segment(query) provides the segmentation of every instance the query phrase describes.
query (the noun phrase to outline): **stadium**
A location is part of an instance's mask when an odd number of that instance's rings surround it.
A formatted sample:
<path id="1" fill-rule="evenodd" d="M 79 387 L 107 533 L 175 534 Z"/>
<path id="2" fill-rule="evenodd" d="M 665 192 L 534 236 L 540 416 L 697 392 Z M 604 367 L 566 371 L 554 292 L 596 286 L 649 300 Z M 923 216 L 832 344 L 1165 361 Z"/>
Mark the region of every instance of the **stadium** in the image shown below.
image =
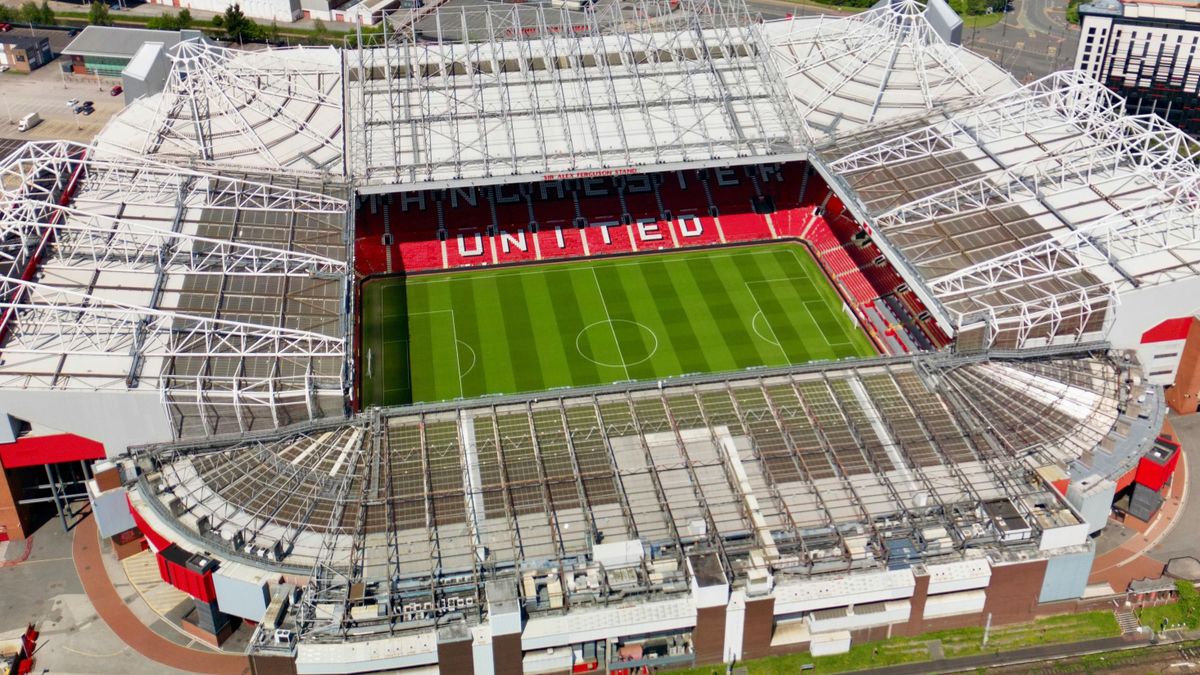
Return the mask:
<path id="1" fill-rule="evenodd" d="M 356 39 L 357 47 L 232 50 L 187 41 L 174 48 L 163 88 L 116 115 L 92 144 L 29 142 L 3 160 L 4 322 L 0 330 L 0 409 L 39 435 L 68 435 L 99 456 L 91 503 L 101 534 L 124 546 L 132 532 L 155 552 L 164 579 L 194 597 L 193 627 L 218 642 L 237 622 L 251 622 L 254 672 L 552 672 L 686 667 L 800 651 L 834 654 L 862 641 L 970 625 L 998 625 L 1083 605 L 1099 532 L 1119 494 L 1167 481 L 1177 459 L 1159 439 L 1195 303 L 1200 222 L 1195 142 L 1154 115 L 1127 115 L 1122 99 L 1083 74 L 1067 71 L 1025 84 L 958 44 L 962 23 L 941 0 L 892 0 L 854 17 L 798 16 L 762 23 L 738 0 L 612 4 L 583 12 L 532 5 L 455 5 Z M 1150 485 L 1143 472 L 1148 460 L 1168 466 Z"/>

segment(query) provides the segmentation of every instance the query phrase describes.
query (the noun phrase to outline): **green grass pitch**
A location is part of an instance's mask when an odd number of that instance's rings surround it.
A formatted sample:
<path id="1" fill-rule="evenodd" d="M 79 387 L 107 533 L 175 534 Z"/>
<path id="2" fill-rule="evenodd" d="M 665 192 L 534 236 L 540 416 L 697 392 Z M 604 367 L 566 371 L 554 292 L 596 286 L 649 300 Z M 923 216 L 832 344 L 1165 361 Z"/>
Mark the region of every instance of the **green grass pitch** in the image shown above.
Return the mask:
<path id="1" fill-rule="evenodd" d="M 871 342 L 845 312 L 841 300 L 805 249 L 798 244 L 771 244 L 743 248 L 657 254 L 636 257 L 371 280 L 364 285 L 362 297 L 363 332 L 360 359 L 363 405 L 394 405 L 637 380 L 651 380 L 692 373 L 719 372 L 875 354 Z"/>

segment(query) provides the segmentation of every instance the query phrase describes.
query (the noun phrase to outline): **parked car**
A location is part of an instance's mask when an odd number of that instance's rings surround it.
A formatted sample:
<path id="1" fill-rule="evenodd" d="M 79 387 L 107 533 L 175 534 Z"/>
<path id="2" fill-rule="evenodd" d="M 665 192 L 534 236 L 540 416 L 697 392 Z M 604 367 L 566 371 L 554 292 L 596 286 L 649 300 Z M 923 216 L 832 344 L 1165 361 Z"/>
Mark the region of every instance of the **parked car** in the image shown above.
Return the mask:
<path id="1" fill-rule="evenodd" d="M 110 91 L 110 95 L 115 97 L 123 93 L 123 87 L 120 85 L 115 85 Z"/>
<path id="2" fill-rule="evenodd" d="M 78 35 L 80 31 L 80 29 L 74 28 L 70 30 L 67 32 L 68 37 L 74 37 Z"/>
<path id="3" fill-rule="evenodd" d="M 82 113 L 85 116 L 89 116 L 95 112 L 94 108 L 83 108 Z"/>
<path id="4" fill-rule="evenodd" d="M 7 32 L 13 29 L 12 25 L 8 23 L 0 23 L 0 32 Z"/>
<path id="5" fill-rule="evenodd" d="M 72 108 L 78 107 L 79 103 L 79 99 L 74 98 L 67 100 L 67 107 Z"/>
<path id="6" fill-rule="evenodd" d="M 94 107 L 94 105 L 93 101 L 88 100 L 82 102 L 81 105 L 86 108 Z"/>
<path id="7" fill-rule="evenodd" d="M 78 105 L 77 105 L 73 107 L 73 112 L 77 115 L 82 113 L 84 109 L 84 106 Z"/>

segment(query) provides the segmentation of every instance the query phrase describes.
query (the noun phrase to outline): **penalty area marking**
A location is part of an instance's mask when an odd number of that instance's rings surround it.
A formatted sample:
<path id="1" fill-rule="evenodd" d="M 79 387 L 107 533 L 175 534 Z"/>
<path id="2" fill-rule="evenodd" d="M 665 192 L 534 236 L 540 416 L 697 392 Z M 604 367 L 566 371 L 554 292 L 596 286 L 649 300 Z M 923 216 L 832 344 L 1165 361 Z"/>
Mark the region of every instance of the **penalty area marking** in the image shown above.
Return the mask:
<path id="1" fill-rule="evenodd" d="M 768 283 L 778 281 L 785 281 L 791 279 L 764 279 L 766 280 L 745 281 L 745 286 L 753 301 L 757 310 L 751 321 L 751 328 L 758 337 L 766 342 L 775 346 L 780 352 L 786 363 L 791 364 L 793 360 L 782 345 L 777 334 L 761 306 L 753 287 L 754 284 Z M 774 339 L 766 336 L 758 328 L 757 320 L 760 315 L 767 328 Z"/>
<path id="2" fill-rule="evenodd" d="M 767 328 L 774 335 L 774 331 L 761 308 L 752 316 L 751 327 L 758 336 L 765 341 L 778 347 L 782 350 L 782 346 L 777 337 L 769 337 L 762 332 L 759 327 L 758 320 L 761 317 Z"/>

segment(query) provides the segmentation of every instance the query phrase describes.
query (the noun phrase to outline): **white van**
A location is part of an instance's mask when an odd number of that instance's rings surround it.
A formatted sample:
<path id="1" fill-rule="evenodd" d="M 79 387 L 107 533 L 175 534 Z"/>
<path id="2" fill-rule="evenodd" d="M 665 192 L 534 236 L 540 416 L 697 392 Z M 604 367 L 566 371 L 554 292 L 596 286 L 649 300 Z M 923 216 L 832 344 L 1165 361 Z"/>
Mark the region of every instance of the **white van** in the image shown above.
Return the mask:
<path id="1" fill-rule="evenodd" d="M 36 111 L 28 114 L 21 118 L 18 127 L 18 131 L 23 132 L 27 131 L 35 127 L 42 122 L 42 119 Z"/>

